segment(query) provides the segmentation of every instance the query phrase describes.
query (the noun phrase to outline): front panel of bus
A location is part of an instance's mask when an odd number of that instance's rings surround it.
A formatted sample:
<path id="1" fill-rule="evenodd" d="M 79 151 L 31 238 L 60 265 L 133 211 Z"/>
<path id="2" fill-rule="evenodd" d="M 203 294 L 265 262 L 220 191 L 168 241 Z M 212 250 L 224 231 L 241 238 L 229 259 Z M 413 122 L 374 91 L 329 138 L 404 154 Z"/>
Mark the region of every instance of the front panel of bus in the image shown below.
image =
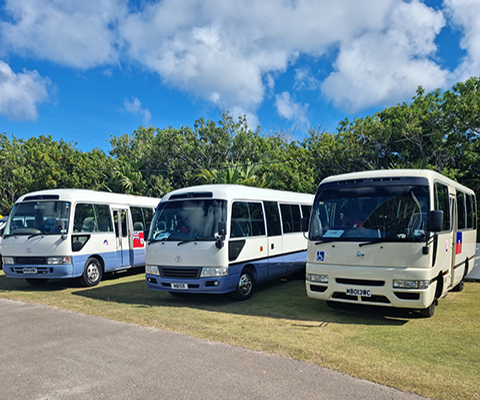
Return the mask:
<path id="1" fill-rule="evenodd" d="M 412 177 L 400 177 L 390 179 L 365 179 L 338 181 L 320 185 L 315 198 L 310 225 L 306 288 L 309 297 L 330 301 L 334 301 L 424 309 L 430 306 L 434 299 L 436 285 L 434 280 L 444 260 L 433 256 L 441 244 L 428 232 L 429 213 L 434 203 L 428 178 Z"/>
<path id="2" fill-rule="evenodd" d="M 45 199 L 33 201 L 26 201 L 15 204 L 10 214 L 10 218 L 5 228 L 3 246 L 4 270 L 7 277 L 48 279 L 52 277 L 59 278 L 73 277 L 73 268 L 71 244 L 67 235 L 68 228 L 70 224 L 72 203 L 68 201 L 60 201 L 56 195 Z"/>
<path id="3" fill-rule="evenodd" d="M 227 200 L 210 199 L 183 199 L 164 201 L 159 204 L 153 219 L 146 249 L 146 278 L 148 286 L 153 290 L 180 291 L 191 291 L 199 293 L 226 293 L 232 290 L 230 285 L 234 278 L 228 271 L 228 248 L 223 241 L 222 232 L 218 232 L 219 222 L 227 222 Z"/>

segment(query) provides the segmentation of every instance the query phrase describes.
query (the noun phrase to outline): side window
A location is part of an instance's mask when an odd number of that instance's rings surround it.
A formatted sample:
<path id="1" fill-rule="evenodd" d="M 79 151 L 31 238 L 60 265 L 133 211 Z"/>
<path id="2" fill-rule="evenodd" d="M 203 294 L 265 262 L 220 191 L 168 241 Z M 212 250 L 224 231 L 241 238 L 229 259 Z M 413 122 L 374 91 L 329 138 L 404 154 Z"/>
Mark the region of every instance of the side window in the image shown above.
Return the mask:
<path id="1" fill-rule="evenodd" d="M 94 210 L 93 204 L 84 204 L 78 203 L 75 210 L 74 223 L 74 232 L 97 232 L 97 227 Z"/>
<path id="2" fill-rule="evenodd" d="M 467 228 L 466 227 L 466 220 L 465 199 L 465 195 L 463 192 L 457 191 L 456 195 L 457 199 L 457 227 L 459 230 Z"/>
<path id="3" fill-rule="evenodd" d="M 299 205 L 281 204 L 280 208 L 281 208 L 282 219 L 283 233 L 299 232 L 301 231 L 300 222 L 301 219 L 300 214 L 300 209 Z"/>
<path id="4" fill-rule="evenodd" d="M 262 207 L 261 203 L 235 202 L 232 205 L 231 230 L 230 230 L 232 238 L 256 236 L 265 235 L 265 227 Z"/>
<path id="5" fill-rule="evenodd" d="M 474 215 L 473 210 L 473 200 L 471 195 L 467 194 L 466 197 L 466 207 L 467 225 L 467 229 L 469 228 L 473 228 L 474 223 L 473 220 Z"/>
<path id="6" fill-rule="evenodd" d="M 443 221 L 442 231 L 451 231 L 451 226 L 450 222 L 451 220 L 449 202 L 449 195 L 447 186 L 437 182 L 434 186 L 435 190 L 435 209 L 438 210 L 443 211 L 444 216 Z"/>
<path id="7" fill-rule="evenodd" d="M 134 231 L 144 231 L 145 229 L 145 223 L 143 213 L 143 211 L 141 207 L 130 207 L 131 212 L 132 216 L 133 228 Z"/>
<path id="8" fill-rule="evenodd" d="M 107 205 L 94 205 L 94 211 L 96 215 L 97 221 L 98 231 L 101 232 L 113 232 L 112 220 L 111 216 L 110 207 Z"/>
<path id="9" fill-rule="evenodd" d="M 143 208 L 145 224 L 145 234 L 144 232 L 145 238 L 148 237 L 152 220 L 155 212 L 155 210 L 154 208 L 150 208 L 146 207 L 148 208 Z"/>
<path id="10" fill-rule="evenodd" d="M 252 236 L 261 236 L 265 235 L 265 224 L 262 205 L 261 203 L 248 203 L 252 225 Z"/>
<path id="11" fill-rule="evenodd" d="M 267 223 L 267 230 L 268 236 L 279 236 L 282 234 L 281 227 L 281 223 L 280 216 L 278 208 L 278 203 L 276 202 L 265 201 L 264 204 Z"/>
<path id="12" fill-rule="evenodd" d="M 231 228 L 230 230 L 232 238 L 245 237 L 251 236 L 251 227 L 249 215 L 247 202 L 234 202 L 232 205 Z"/>
<path id="13" fill-rule="evenodd" d="M 302 215 L 303 218 L 307 218 L 310 219 L 310 217 L 312 206 L 308 205 L 301 205 Z"/>
<path id="14" fill-rule="evenodd" d="M 473 219 L 473 228 L 476 229 L 477 229 L 477 209 L 476 200 L 475 196 L 472 196 L 472 201 Z"/>

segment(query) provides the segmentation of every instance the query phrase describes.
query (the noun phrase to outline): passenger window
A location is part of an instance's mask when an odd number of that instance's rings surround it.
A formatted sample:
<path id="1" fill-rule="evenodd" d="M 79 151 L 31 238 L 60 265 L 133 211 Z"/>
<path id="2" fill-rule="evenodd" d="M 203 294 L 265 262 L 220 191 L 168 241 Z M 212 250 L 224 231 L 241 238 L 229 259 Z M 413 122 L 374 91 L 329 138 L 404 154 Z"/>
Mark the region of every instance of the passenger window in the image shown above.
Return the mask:
<path id="1" fill-rule="evenodd" d="M 231 238 L 243 237 L 258 236 L 265 235 L 265 226 L 262 207 L 261 203 L 235 202 L 232 205 L 231 231 Z"/>
<path id="2" fill-rule="evenodd" d="M 457 199 L 457 227 L 459 230 L 467 228 L 466 227 L 466 219 L 465 200 L 465 196 L 463 192 L 457 191 L 457 195 L 456 193 Z"/>
<path id="3" fill-rule="evenodd" d="M 284 233 L 301 232 L 300 219 L 301 221 L 300 213 L 300 209 L 299 205 L 281 204 L 280 206 L 281 210 L 283 231 Z"/>
<path id="4" fill-rule="evenodd" d="M 471 195 L 466 195 L 466 203 L 467 223 L 467 229 L 472 228 L 473 228 L 474 223 L 473 220 L 474 215 L 473 210 L 473 200 Z"/>
<path id="5" fill-rule="evenodd" d="M 302 215 L 303 219 L 304 218 L 310 219 L 310 217 L 312 206 L 306 205 L 301 205 Z"/>
<path id="6" fill-rule="evenodd" d="M 451 231 L 451 222 L 450 224 L 451 219 L 449 203 L 449 195 L 447 186 L 437 182 L 434 187 L 435 189 L 435 209 L 438 210 L 443 211 L 444 216 L 443 221 L 442 231 Z"/>
<path id="7" fill-rule="evenodd" d="M 267 223 L 267 232 L 268 236 L 279 236 L 282 234 L 281 227 L 281 223 L 279 211 L 277 202 L 273 202 L 265 201 L 264 204 Z"/>

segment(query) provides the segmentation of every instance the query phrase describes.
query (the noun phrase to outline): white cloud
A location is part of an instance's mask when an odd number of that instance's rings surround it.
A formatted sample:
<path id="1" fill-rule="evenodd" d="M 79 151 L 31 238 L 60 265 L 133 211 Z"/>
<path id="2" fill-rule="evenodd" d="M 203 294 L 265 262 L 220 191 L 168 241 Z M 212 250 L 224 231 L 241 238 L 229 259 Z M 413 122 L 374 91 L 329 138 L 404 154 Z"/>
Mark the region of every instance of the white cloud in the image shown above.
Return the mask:
<path id="1" fill-rule="evenodd" d="M 336 107 L 351 111 L 356 111 L 377 105 L 397 102 L 413 95 L 419 84 L 428 90 L 443 86 L 446 82 L 449 73 L 430 59 L 435 55 L 436 47 L 434 41 L 445 22 L 443 15 L 415 0 L 410 3 L 399 3 L 385 21 L 385 29 L 380 31 L 370 31 L 340 46 L 340 52 L 334 64 L 335 71 L 321 84 L 322 92 Z"/>
<path id="2" fill-rule="evenodd" d="M 320 84 L 319 80 L 315 78 L 310 69 L 304 67 L 295 69 L 294 85 L 294 89 L 299 90 L 315 90 L 319 88 Z"/>
<path id="3" fill-rule="evenodd" d="M 428 90 L 446 85 L 448 73 L 437 64 L 435 39 L 446 22 L 441 11 L 434 10 L 418 0 L 303 0 L 289 1 L 267 0 L 170 0 L 138 2 L 137 9 L 130 0 L 5 0 L 4 13 L 9 17 L 0 22 L 0 54 L 18 54 L 81 69 L 104 66 L 107 72 L 118 64 L 140 66 L 159 75 L 166 84 L 209 101 L 222 109 L 236 110 L 254 116 L 266 97 L 274 96 L 277 78 L 290 68 L 295 70 L 294 90 L 318 90 L 337 107 L 352 111 L 397 102 L 411 97 L 419 84 Z M 462 75 L 477 74 L 480 67 L 480 6 L 478 0 L 443 0 L 451 18 L 465 33 L 462 45 L 469 53 L 458 72 Z M 304 68 L 299 60 L 305 59 L 333 62 L 334 71 L 329 75 Z M 279 110 L 286 105 L 295 103 L 283 93 L 275 97 Z"/>
<path id="4" fill-rule="evenodd" d="M 385 0 L 381 2 L 374 0 L 347 0 L 332 2 L 328 1 L 302 0 L 294 2 L 281 2 L 273 0 L 248 0 L 232 2 L 221 0 L 167 0 L 148 5 L 140 12 L 130 15 L 120 29 L 120 34 L 127 44 L 129 56 L 162 76 L 165 82 L 195 94 L 225 108 L 240 107 L 251 112 L 256 110 L 263 101 L 267 90 L 275 87 L 271 77 L 284 72 L 304 53 L 317 57 L 321 56 L 337 43 L 349 40 L 369 28 L 381 29 L 385 15 L 398 0 Z"/>
<path id="5" fill-rule="evenodd" d="M 0 46 L 6 50 L 15 52 L 24 56 L 30 56 L 43 60 L 49 60 L 60 64 L 84 69 L 99 65 L 111 64 L 117 61 L 119 44 L 116 29 L 112 29 L 119 20 L 126 12 L 126 0 L 90 0 L 72 1 L 50 0 L 6 0 L 5 9 L 11 17 L 11 21 L 0 22 Z"/>
<path id="6" fill-rule="evenodd" d="M 307 119 L 308 104 L 302 104 L 295 102 L 289 92 L 284 92 L 279 95 L 276 95 L 276 99 L 275 104 L 277 112 L 281 117 L 286 119 L 286 120 L 295 122 L 299 127 L 304 128 L 308 128 L 308 117 Z"/>
<path id="7" fill-rule="evenodd" d="M 131 101 L 127 99 L 125 99 L 124 104 L 124 109 L 125 111 L 134 115 L 141 115 L 142 117 L 142 124 L 144 125 L 148 125 L 151 119 L 151 114 L 148 108 L 146 109 L 143 108 L 141 103 L 139 99 L 135 97 L 132 97 Z"/>
<path id="8" fill-rule="evenodd" d="M 462 31 L 463 37 L 460 46 L 468 53 L 463 61 L 452 75 L 452 83 L 465 80 L 472 76 L 476 76 L 480 75 L 480 4 L 479 0 L 445 0 L 444 2 L 447 15 L 449 16 L 455 26 Z"/>
<path id="9" fill-rule="evenodd" d="M 16 73 L 4 62 L 0 60 L 0 114 L 12 120 L 20 121 L 21 120 L 35 120 L 38 116 L 38 105 L 49 100 L 48 89 L 51 83 L 49 79 L 41 77 L 37 71 L 28 71 L 24 70 L 23 73 Z"/>

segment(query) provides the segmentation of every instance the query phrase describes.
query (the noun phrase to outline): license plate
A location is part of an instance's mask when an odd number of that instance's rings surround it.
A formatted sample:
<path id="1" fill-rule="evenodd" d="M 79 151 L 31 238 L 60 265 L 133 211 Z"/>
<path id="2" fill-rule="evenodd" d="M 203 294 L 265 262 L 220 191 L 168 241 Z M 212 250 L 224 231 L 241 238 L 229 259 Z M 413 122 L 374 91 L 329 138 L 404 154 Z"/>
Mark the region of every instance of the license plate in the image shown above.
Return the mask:
<path id="1" fill-rule="evenodd" d="M 171 289 L 184 290 L 188 290 L 188 284 L 184 283 L 171 283 Z"/>
<path id="2" fill-rule="evenodd" d="M 23 274 L 37 274 L 37 268 L 23 268 Z"/>
<path id="3" fill-rule="evenodd" d="M 371 297 L 371 290 L 363 289 L 350 288 L 346 289 L 346 295 L 350 296 L 354 296 Z"/>

